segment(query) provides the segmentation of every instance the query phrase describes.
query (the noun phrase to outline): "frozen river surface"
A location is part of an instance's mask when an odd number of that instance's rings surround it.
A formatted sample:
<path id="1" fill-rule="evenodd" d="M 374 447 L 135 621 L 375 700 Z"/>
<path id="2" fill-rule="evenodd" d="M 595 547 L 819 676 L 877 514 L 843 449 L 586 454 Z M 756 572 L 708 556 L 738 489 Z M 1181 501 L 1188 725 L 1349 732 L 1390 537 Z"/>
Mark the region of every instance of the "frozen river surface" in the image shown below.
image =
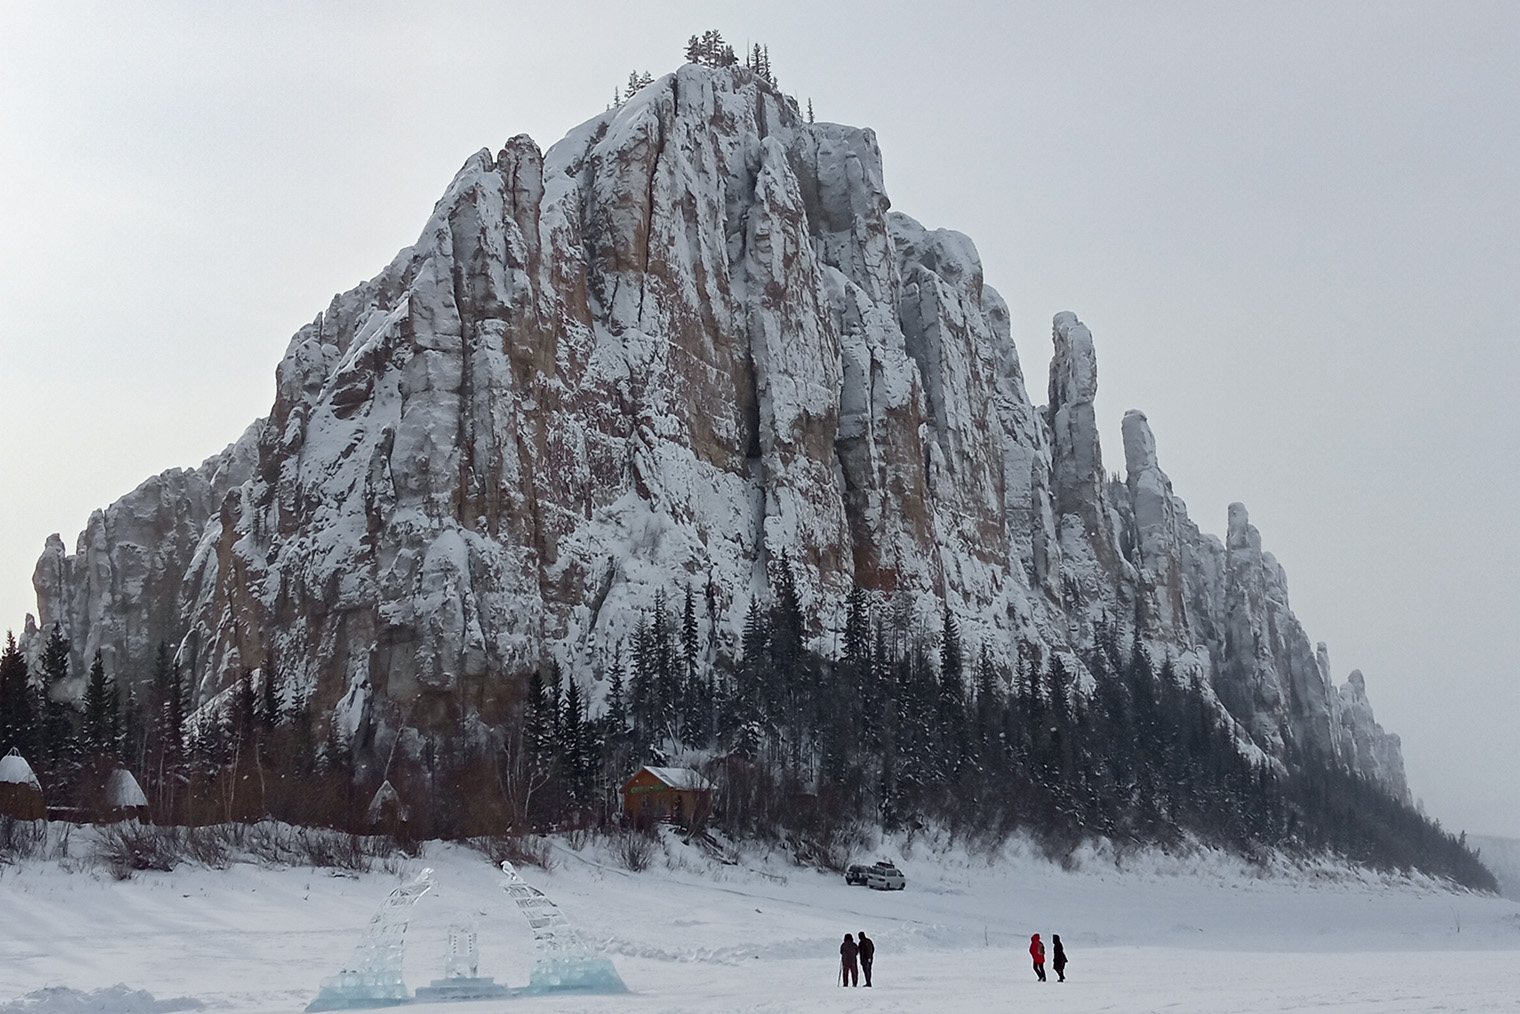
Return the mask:
<path id="1" fill-rule="evenodd" d="M 747 855 L 739 866 L 721 866 L 673 841 L 643 873 L 621 870 L 609 849 L 553 847 L 553 869 L 522 868 L 612 959 L 631 992 L 620 995 L 555 995 L 404 1007 L 408 1012 L 757 1012 L 873 1012 L 1093 1011 L 1219 1014 L 1228 1011 L 1516 1011 L 1520 1006 L 1520 904 L 1446 889 L 1423 879 L 1385 879 L 1320 868 L 1260 870 L 1214 855 L 1113 860 L 1088 855 L 1070 872 L 1013 848 L 993 863 L 961 852 L 888 841 L 876 852 L 896 859 L 909 879 L 904 892 L 873 892 L 774 856 Z M 239 863 L 223 871 L 189 867 L 116 881 L 105 868 L 42 862 L 0 868 L 0 1014 L 162 1014 L 172 1009 L 296 1013 L 348 959 L 359 934 L 388 892 L 425 865 L 434 869 L 438 887 L 418 904 L 407 936 L 406 980 L 414 989 L 441 975 L 448 926 L 471 921 L 479 930 L 480 972 L 512 987 L 526 984 L 533 957 L 530 929 L 499 887 L 503 877 L 479 852 L 435 844 L 403 869 L 353 876 Z M 838 941 L 863 929 L 878 943 L 874 988 L 836 987 Z M 1036 982 L 1026 950 L 1033 932 L 1061 935 L 1071 961 L 1066 982 Z"/>

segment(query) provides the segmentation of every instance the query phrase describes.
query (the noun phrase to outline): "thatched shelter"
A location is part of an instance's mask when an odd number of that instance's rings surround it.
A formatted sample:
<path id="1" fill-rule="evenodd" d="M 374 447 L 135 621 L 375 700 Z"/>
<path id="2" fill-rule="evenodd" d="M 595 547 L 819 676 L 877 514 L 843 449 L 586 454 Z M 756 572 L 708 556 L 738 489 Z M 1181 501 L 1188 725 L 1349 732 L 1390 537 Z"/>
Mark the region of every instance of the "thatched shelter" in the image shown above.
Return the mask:
<path id="1" fill-rule="evenodd" d="M 391 782 L 387 779 L 379 786 L 366 811 L 365 824 L 372 829 L 393 833 L 397 832 L 409 818 L 409 808 L 404 805 Z"/>
<path id="2" fill-rule="evenodd" d="M 133 775 L 124 768 L 117 768 L 110 774 L 105 787 L 105 799 L 106 819 L 112 821 L 131 819 L 144 819 L 147 814 L 147 800 L 143 791 Z"/>
<path id="3" fill-rule="evenodd" d="M 16 749 L 12 748 L 7 755 L 0 759 L 0 815 L 26 820 L 46 819 L 46 808 L 41 786 L 32 768 Z"/>

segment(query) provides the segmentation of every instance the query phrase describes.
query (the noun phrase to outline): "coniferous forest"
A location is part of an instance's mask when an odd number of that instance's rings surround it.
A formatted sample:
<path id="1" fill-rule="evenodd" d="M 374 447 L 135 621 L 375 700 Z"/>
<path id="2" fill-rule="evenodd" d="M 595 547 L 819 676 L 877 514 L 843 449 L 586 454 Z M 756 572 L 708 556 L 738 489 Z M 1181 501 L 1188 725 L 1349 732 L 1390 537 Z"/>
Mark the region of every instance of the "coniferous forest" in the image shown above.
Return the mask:
<path id="1" fill-rule="evenodd" d="M 32 667 L 10 637 L 0 660 L 0 755 L 15 747 L 36 769 L 52 816 L 86 820 L 103 812 L 102 789 L 111 770 L 125 765 L 142 784 L 154 822 L 196 825 L 274 818 L 353 831 L 382 829 L 414 839 L 614 827 L 624 822 L 618 788 L 643 763 L 696 767 L 717 787 L 708 825 L 732 837 L 786 841 L 801 861 L 836 867 L 848 861 L 864 827 L 906 832 L 933 826 L 974 846 L 1028 833 L 1057 859 L 1088 839 L 1176 848 L 1194 840 L 1245 855 L 1332 853 L 1380 870 L 1419 870 L 1489 891 L 1496 883 L 1464 841 L 1370 783 L 1317 756 L 1293 756 L 1287 765 L 1254 764 L 1240 751 L 1238 735 L 1201 687 L 1109 628 L 1081 660 L 1021 641 L 1013 672 L 998 669 L 985 649 L 966 645 L 948 611 L 934 630 L 856 590 L 850 597 L 837 661 L 812 653 L 790 568 L 782 563 L 773 576 L 773 607 L 750 607 L 739 659 L 716 657 L 702 637 L 690 588 L 676 602 L 659 595 L 624 650 L 578 680 L 552 666 L 510 680 L 521 692 L 489 713 L 464 699 L 430 700 L 350 733 L 282 685 L 276 660 L 244 675 L 231 691 L 196 708 L 167 644 L 137 673 L 108 674 L 96 655 L 79 702 L 62 701 L 55 690 L 69 680 L 69 642 L 55 629 Z M 383 781 L 395 788 L 395 805 L 382 811 L 375 796 Z M 1090 692 L 1079 692 L 1077 661 L 1094 677 Z M 600 687 L 599 708 L 583 696 L 592 683 Z"/>

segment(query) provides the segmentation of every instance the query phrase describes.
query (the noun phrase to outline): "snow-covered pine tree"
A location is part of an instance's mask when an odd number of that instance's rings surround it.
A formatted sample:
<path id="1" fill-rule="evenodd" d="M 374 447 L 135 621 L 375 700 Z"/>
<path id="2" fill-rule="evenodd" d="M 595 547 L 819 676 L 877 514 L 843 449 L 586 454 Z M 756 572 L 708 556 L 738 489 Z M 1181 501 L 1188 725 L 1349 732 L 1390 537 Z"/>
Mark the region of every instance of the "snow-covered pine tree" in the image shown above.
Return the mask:
<path id="1" fill-rule="evenodd" d="M 659 710 L 656 676 L 656 653 L 653 634 L 647 615 L 641 613 L 633 637 L 632 671 L 629 685 L 628 700 L 629 717 L 635 742 L 642 745 L 654 738 L 653 730 Z"/>
<path id="2" fill-rule="evenodd" d="M 567 677 L 565 682 L 558 725 L 557 748 L 559 767 L 562 773 L 567 794 L 574 803 L 588 804 L 594 796 L 594 764 L 591 758 L 591 745 L 579 687 L 574 677 Z"/>
<path id="3" fill-rule="evenodd" d="M 647 71 L 641 72 L 631 71 L 622 96 L 622 101 L 627 101 L 633 98 L 640 90 L 653 82 L 652 75 Z"/>
<path id="4" fill-rule="evenodd" d="M 672 618 L 669 614 L 664 589 L 656 591 L 651 629 L 654 701 L 651 725 L 655 738 L 660 739 L 677 734 L 678 703 L 681 689 L 682 677 Z"/>
<path id="5" fill-rule="evenodd" d="M 558 732 L 557 707 L 557 688 L 552 695 L 540 675 L 535 669 L 530 678 L 524 720 L 526 757 L 531 777 L 539 778 L 546 777 L 552 766 L 557 747 Z M 557 671 L 554 676 L 557 682 Z"/>
<path id="6" fill-rule="evenodd" d="M 688 41 L 686 49 L 686 61 L 713 67 L 728 67 L 738 63 L 738 59 L 731 45 L 725 43 L 719 30 L 706 30 L 701 37 L 692 36 Z"/>
<path id="7" fill-rule="evenodd" d="M 260 725 L 266 731 L 272 730 L 280 723 L 282 716 L 281 699 L 282 693 L 279 673 L 271 657 L 266 655 L 264 664 L 261 668 L 260 701 L 257 718 Z"/>
<path id="8" fill-rule="evenodd" d="M 77 762 L 78 746 L 70 713 L 72 709 L 58 698 L 61 686 L 68 681 L 70 674 L 69 658 L 71 649 L 70 641 L 62 632 L 61 624 L 55 623 L 39 659 L 41 711 L 41 749 L 43 763 L 55 778 L 69 779 Z"/>
<path id="9" fill-rule="evenodd" d="M 605 710 L 603 714 L 604 736 L 610 742 L 620 740 L 625 737 L 628 731 L 628 718 L 625 682 L 623 674 L 623 663 L 620 650 L 613 659 L 609 668 L 608 681 L 608 688 L 605 698 Z"/>
<path id="10" fill-rule="evenodd" d="M 84 749 L 89 756 L 114 755 L 117 747 L 116 736 L 116 727 L 119 720 L 119 709 L 113 681 L 107 676 L 101 651 L 97 650 L 93 657 L 83 702 L 84 712 L 82 735 Z"/>
<path id="11" fill-rule="evenodd" d="M 35 761 L 36 721 L 30 684 L 29 667 L 12 634 L 8 632 L 4 651 L 0 655 L 0 757 L 13 748 Z"/>
<path id="12" fill-rule="evenodd" d="M 681 687 L 678 707 L 683 740 L 690 745 L 704 745 L 711 734 L 711 701 L 700 672 L 701 646 L 695 607 L 694 589 L 688 584 L 685 590 L 680 629 L 680 649 Z"/>
<path id="13" fill-rule="evenodd" d="M 758 77 L 773 85 L 776 83 L 771 68 L 767 46 L 755 43 L 745 58 L 745 66 L 753 72 Z"/>

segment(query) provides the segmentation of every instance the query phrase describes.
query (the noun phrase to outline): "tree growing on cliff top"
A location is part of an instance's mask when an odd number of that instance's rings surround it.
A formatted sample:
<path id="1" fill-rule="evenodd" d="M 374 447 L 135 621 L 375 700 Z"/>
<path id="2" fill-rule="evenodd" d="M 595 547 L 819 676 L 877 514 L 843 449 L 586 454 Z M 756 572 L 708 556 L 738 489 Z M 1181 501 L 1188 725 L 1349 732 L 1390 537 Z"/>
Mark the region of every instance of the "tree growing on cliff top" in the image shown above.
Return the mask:
<path id="1" fill-rule="evenodd" d="M 706 31 L 699 37 L 694 35 L 689 38 L 686 48 L 685 55 L 688 62 L 714 67 L 728 67 L 738 63 L 738 59 L 732 46 L 725 42 L 720 32 L 714 29 Z"/>

